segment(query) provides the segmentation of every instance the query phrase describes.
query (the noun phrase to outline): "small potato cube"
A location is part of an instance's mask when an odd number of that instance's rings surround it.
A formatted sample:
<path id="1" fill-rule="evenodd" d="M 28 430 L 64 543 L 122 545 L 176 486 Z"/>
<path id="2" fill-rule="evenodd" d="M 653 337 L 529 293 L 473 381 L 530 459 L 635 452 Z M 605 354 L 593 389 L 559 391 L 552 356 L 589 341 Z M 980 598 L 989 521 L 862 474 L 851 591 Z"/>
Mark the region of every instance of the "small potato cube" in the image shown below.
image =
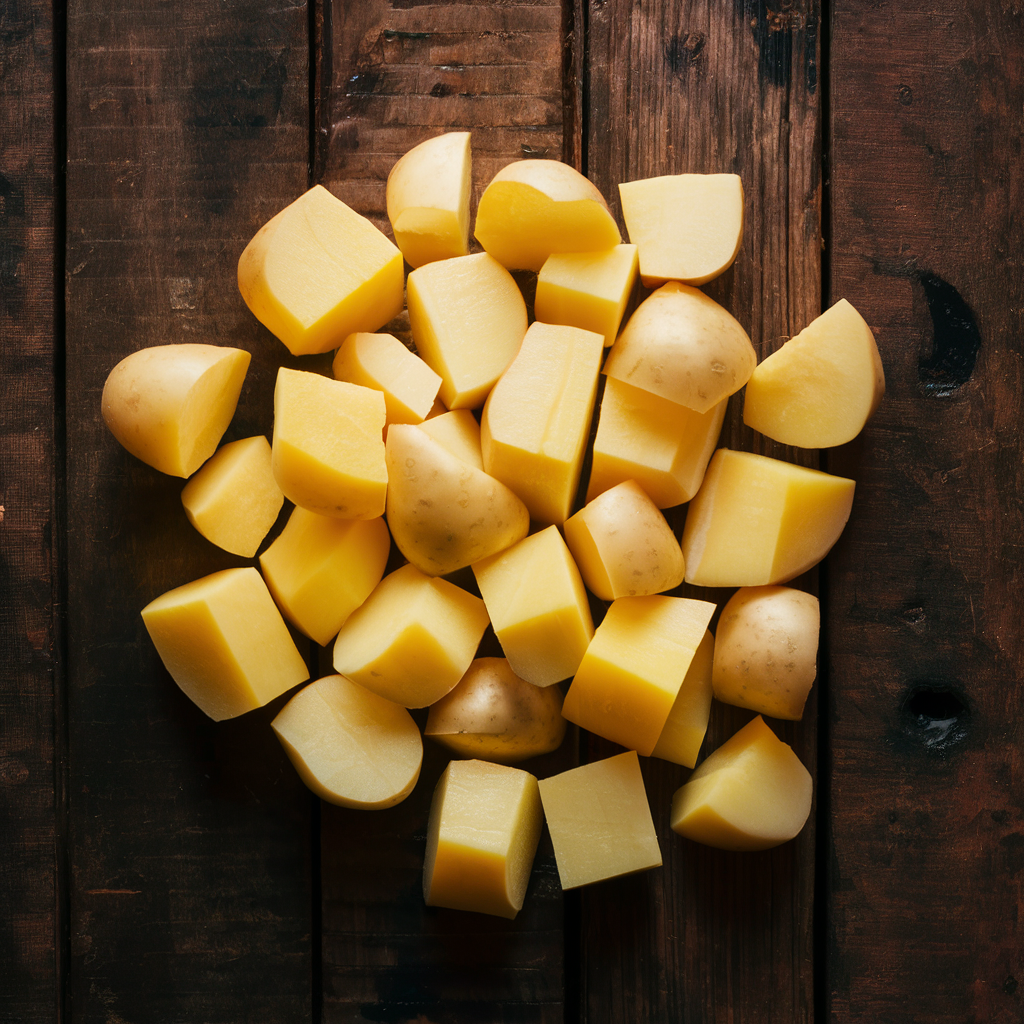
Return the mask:
<path id="1" fill-rule="evenodd" d="M 183 489 L 181 499 L 188 519 L 197 530 L 212 543 L 231 553 L 252 558 L 276 520 L 284 503 L 284 497 L 273 476 L 270 443 L 261 435 L 225 444 L 188 482 Z"/>
<path id="2" fill-rule="evenodd" d="M 381 580 L 390 550 L 390 536 L 384 519 L 344 520 L 323 516 L 296 506 L 281 533 L 260 557 L 260 565 L 272 595 L 287 619 L 318 644 L 326 647 L 353 611 L 361 605 Z"/>
<path id="3" fill-rule="evenodd" d="M 541 799 L 554 850 L 562 889 L 568 889 L 661 866 L 662 859 L 636 751 L 628 751 L 607 759 L 578 767 L 539 782 Z"/>
<path id="4" fill-rule="evenodd" d="M 199 708 L 216 721 L 232 718 L 264 705 L 309 677 L 308 670 L 257 569 L 250 567 L 223 570 L 170 591 L 150 602 L 142 611 L 142 619 L 162 661 L 176 683 Z"/>
<path id="5" fill-rule="evenodd" d="M 423 885 L 426 905 L 478 912 L 513 919 L 522 907 L 543 825 L 543 816 L 536 777 L 523 770 L 478 760 L 451 761 L 437 784 L 429 813 Z"/>
<path id="6" fill-rule="evenodd" d="M 712 675 L 715 639 L 707 630 L 688 668 L 665 725 L 652 752 L 652 756 L 691 768 L 695 766 L 708 726 L 713 696 Z"/>

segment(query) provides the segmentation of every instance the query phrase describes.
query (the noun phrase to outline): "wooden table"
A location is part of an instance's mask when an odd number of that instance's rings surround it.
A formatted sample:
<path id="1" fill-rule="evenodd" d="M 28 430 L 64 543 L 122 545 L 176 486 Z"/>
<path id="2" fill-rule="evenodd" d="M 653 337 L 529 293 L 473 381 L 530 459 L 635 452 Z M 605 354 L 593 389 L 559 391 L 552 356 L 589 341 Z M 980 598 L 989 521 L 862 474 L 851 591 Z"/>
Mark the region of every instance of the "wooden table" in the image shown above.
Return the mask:
<path id="1" fill-rule="evenodd" d="M 1009 0 L 916 3 L 729 0 L 443 0 L 114 2 L 9 0 L 0 11 L 0 366 L 3 384 L 0 758 L 0 1022 L 53 1022 L 523 1022 L 1015 1022 L 1024 1019 L 1022 973 L 1024 457 L 1022 446 L 1024 7 Z M 477 191 L 502 164 L 525 155 L 562 158 L 587 172 L 617 211 L 617 182 L 662 173 L 732 171 L 742 175 L 747 199 L 745 244 L 733 269 L 706 289 L 736 315 L 765 355 L 839 296 L 852 300 L 875 330 L 887 371 L 887 398 L 858 442 L 803 459 L 859 481 L 851 524 L 816 579 L 826 614 L 819 680 L 805 722 L 779 729 L 816 773 L 816 817 L 796 841 L 765 854 L 727 855 L 682 841 L 667 829 L 667 800 L 687 771 L 655 760 L 644 762 L 665 868 L 562 896 L 547 839 L 517 922 L 424 908 L 419 889 L 427 800 L 444 758 L 431 747 L 415 795 L 392 811 L 362 814 L 318 804 L 301 785 L 267 725 L 281 703 L 227 723 L 206 721 L 164 673 L 137 613 L 157 593 L 240 560 L 214 549 L 186 524 L 179 484 L 134 460 L 113 441 L 99 418 L 99 391 L 112 365 L 139 346 L 193 340 L 245 346 L 254 358 L 229 439 L 267 430 L 276 367 L 300 364 L 247 313 L 234 284 L 236 258 L 259 225 L 316 181 L 385 227 L 384 180 L 395 158 L 419 140 L 444 129 L 472 129 Z M 586 737 L 534 768 L 541 775 L 617 748 Z M 744 429 L 736 407 L 726 422 L 728 443 L 796 458 Z M 745 717 L 716 706 L 708 746 L 723 740 Z"/>

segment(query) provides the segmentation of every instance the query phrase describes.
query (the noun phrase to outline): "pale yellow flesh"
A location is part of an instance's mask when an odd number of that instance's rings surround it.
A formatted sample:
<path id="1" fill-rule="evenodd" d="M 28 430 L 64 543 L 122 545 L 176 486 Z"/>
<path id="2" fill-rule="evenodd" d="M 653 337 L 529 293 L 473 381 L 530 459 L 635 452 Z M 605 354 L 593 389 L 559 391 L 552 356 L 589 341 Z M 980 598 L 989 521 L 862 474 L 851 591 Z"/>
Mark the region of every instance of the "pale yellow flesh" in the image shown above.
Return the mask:
<path id="1" fill-rule="evenodd" d="M 433 797 L 428 823 L 423 882 L 426 905 L 491 914 L 512 920 L 522 908 L 544 820 L 535 777 L 520 769 L 475 760 L 451 762 L 439 781 Z"/>
<path id="2" fill-rule="evenodd" d="M 522 540 L 505 551 L 473 565 L 474 574 L 502 649 L 514 672 L 534 685 L 549 686 L 575 674 L 594 632 L 593 622 L 583 581 L 568 549 L 557 528 L 552 526 Z"/>
<path id="3" fill-rule="evenodd" d="M 716 638 L 707 630 L 688 668 L 664 727 L 652 752 L 652 756 L 691 768 L 695 765 L 707 730 L 713 697 L 712 672 Z"/>
<path id="4" fill-rule="evenodd" d="M 816 676 L 820 618 L 818 599 L 810 594 L 782 586 L 742 587 L 727 602 L 720 616 L 714 660 L 713 681 L 715 698 L 725 703 L 750 709 L 775 718 L 801 720 L 807 698 Z"/>
<path id="5" fill-rule="evenodd" d="M 116 439 L 134 456 L 165 474 L 188 478 L 214 453 L 233 416 L 251 357 L 244 349 L 187 343 L 152 347 L 134 352 L 116 365 L 105 382 L 101 403 L 102 417 Z"/>
<path id="6" fill-rule="evenodd" d="M 569 325 L 602 334 L 606 348 L 615 341 L 622 318 L 636 281 L 638 269 L 637 246 L 629 244 L 620 244 L 610 249 L 583 253 L 553 253 L 545 262 L 538 276 L 534 305 L 536 319 L 545 323 Z"/>
<path id="7" fill-rule="evenodd" d="M 350 333 L 375 331 L 401 312 L 403 305 L 403 258 L 398 248 L 370 222 L 318 184 L 271 219 L 250 241 L 238 261 L 238 284 L 242 297 L 253 314 L 296 355 L 325 352 L 338 347 Z"/>
<path id="8" fill-rule="evenodd" d="M 565 538 L 588 589 L 601 599 L 610 601 L 623 596 L 641 596 L 661 593 L 682 584 L 685 566 L 680 546 L 663 515 L 635 481 L 627 481 L 604 492 L 564 523 Z"/>
<path id="9" fill-rule="evenodd" d="M 452 132 L 430 138 L 409 150 L 395 164 L 388 177 L 386 196 L 388 216 L 398 245 L 406 261 L 415 268 L 434 261 L 469 254 L 468 244 L 471 180 L 471 144 L 469 132 Z"/>
<path id="10" fill-rule="evenodd" d="M 670 281 L 646 298 L 633 314 L 612 347 L 604 368 L 606 374 L 703 414 L 744 386 L 756 366 L 756 354 L 744 329 L 730 313 L 698 289 Z"/>
<path id="11" fill-rule="evenodd" d="M 386 446 L 386 461 L 389 479 L 386 505 L 388 524 L 396 544 L 409 561 L 428 575 L 444 575 L 504 550 L 528 535 L 530 516 L 524 503 L 503 483 L 460 460 L 416 425 L 395 424 L 389 430 Z"/>
<path id="12" fill-rule="evenodd" d="M 444 580 L 426 576 L 409 563 L 384 578 L 364 604 L 349 617 L 335 640 L 333 660 L 335 670 L 383 697 L 410 708 L 426 707 L 439 699 L 456 685 L 471 664 L 488 621 L 484 601 Z"/>
<path id="13" fill-rule="evenodd" d="M 140 614 L 163 664 L 181 689 L 203 712 L 216 721 L 232 718 L 262 706 L 309 677 L 307 668 L 258 571 L 251 567 L 224 570 L 165 593 L 148 604 Z"/>
<path id="14" fill-rule="evenodd" d="M 249 558 L 253 557 L 280 513 L 285 499 L 273 476 L 270 443 L 261 435 L 225 444 L 184 486 L 181 497 L 187 517 L 194 527 L 212 543 L 232 553 Z"/>
<path id="15" fill-rule="evenodd" d="M 665 726 L 688 669 L 703 638 L 716 607 L 712 602 L 657 595 L 642 597 L 623 597 L 613 602 L 588 647 L 564 700 L 562 715 L 570 721 L 594 733 L 647 756 L 652 753 Z"/>
<path id="16" fill-rule="evenodd" d="M 662 860 L 637 755 L 633 750 L 610 758 L 582 766 L 541 781 L 539 785 L 545 816 L 552 841 L 562 889 L 568 889 L 661 866 Z"/>
<path id="17" fill-rule="evenodd" d="M 449 412 L 442 412 L 426 420 L 418 427 L 425 433 L 464 463 L 479 470 L 483 470 L 483 465 L 479 424 L 470 410 L 462 409 Z"/>
<path id="18" fill-rule="evenodd" d="M 756 367 L 745 392 L 743 415 L 745 424 L 780 443 L 807 448 L 825 448 L 847 443 L 859 434 L 879 404 L 885 389 L 884 373 L 873 334 L 864 319 L 848 301 L 843 298 Z"/>
<path id="19" fill-rule="evenodd" d="M 711 460 L 700 491 L 690 503 L 682 540 L 687 582 L 699 586 L 724 587 L 755 586 L 786 582 L 822 560 L 838 539 L 851 513 L 855 481 L 747 452 L 719 449 Z"/>
<path id="20" fill-rule="evenodd" d="M 568 724 L 561 715 L 562 695 L 558 687 L 538 687 L 517 676 L 505 658 L 478 658 L 455 688 L 430 707 L 424 734 L 433 738 L 461 756 L 510 764 L 552 751 L 560 747 Z"/>
<path id="21" fill-rule="evenodd" d="M 272 727 L 306 785 L 324 801 L 341 806 L 363 809 L 383 809 L 397 804 L 410 794 L 419 778 L 423 749 L 418 727 L 405 708 L 386 700 L 337 674 L 315 681 L 299 691 L 273 720 Z"/>
<path id="22" fill-rule="evenodd" d="M 278 374 L 274 405 L 273 468 L 280 489 L 293 503 L 318 514 L 351 519 L 374 519 L 384 514 L 387 483 L 383 435 L 386 418 L 385 398 L 380 391 L 306 372 L 281 367 Z"/>
<path id="23" fill-rule="evenodd" d="M 606 377 L 597 430 L 593 447 L 591 472 L 587 492 L 588 502 L 610 488 L 627 480 L 635 480 L 659 508 L 664 509 L 689 501 L 697 492 L 719 437 L 728 403 L 725 399 L 703 414 L 611 377 Z"/>
<path id="24" fill-rule="evenodd" d="M 336 354 L 332 367 L 335 379 L 378 390 L 384 393 L 387 423 L 421 423 L 431 411 L 441 383 L 440 377 L 393 335 L 377 333 L 356 333 L 347 337 Z"/>
<path id="25" fill-rule="evenodd" d="M 810 813 L 812 796 L 812 779 L 792 748 L 777 738 L 759 715 L 703 761 L 672 799 L 671 828 L 679 834 L 706 845 L 733 851 L 750 851 L 768 849 L 794 838 L 803 827 Z"/>
<path id="26" fill-rule="evenodd" d="M 744 215 L 743 189 L 740 177 L 734 174 L 682 174 L 656 177 L 619 184 L 619 192 L 623 215 L 630 241 L 638 245 L 640 270 L 645 287 L 652 288 L 671 280 L 694 285 L 702 284 L 720 275 L 734 262 L 742 242 Z"/>
<path id="27" fill-rule="evenodd" d="M 351 613 L 363 603 L 382 578 L 390 548 L 390 535 L 383 519 L 345 520 L 323 516 L 296 506 L 282 532 L 260 557 L 260 564 L 271 593 L 287 619 L 308 636 L 322 646 L 329 644 Z"/>
<path id="28" fill-rule="evenodd" d="M 439 396 L 447 409 L 479 408 L 496 381 L 516 355 L 527 329 L 527 312 L 522 294 L 509 272 L 485 252 L 432 263 L 411 272 L 407 283 L 408 310 L 413 338 L 420 356 L 442 379 Z"/>
<path id="29" fill-rule="evenodd" d="M 577 490 L 596 394 L 603 344 L 601 336 L 578 328 L 534 322 L 527 331 L 519 351 L 486 400 L 481 423 L 481 442 L 485 470 L 515 491 L 528 508 L 532 519 L 543 524 L 562 523 L 570 515 Z"/>

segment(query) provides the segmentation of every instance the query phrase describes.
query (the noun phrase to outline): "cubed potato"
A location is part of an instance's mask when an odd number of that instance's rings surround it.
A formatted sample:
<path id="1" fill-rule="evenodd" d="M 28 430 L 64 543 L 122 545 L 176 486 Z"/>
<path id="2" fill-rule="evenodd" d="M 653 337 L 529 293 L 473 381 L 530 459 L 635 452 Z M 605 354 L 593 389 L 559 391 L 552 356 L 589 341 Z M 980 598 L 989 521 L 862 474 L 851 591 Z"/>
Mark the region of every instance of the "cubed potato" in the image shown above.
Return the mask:
<path id="1" fill-rule="evenodd" d="M 610 488 L 627 480 L 635 480 L 659 508 L 664 509 L 689 501 L 697 493 L 721 432 L 728 401 L 724 400 L 703 414 L 611 377 L 607 377 L 601 402 L 598 426 L 592 453 L 592 464 L 587 493 L 588 502 Z"/>
<path id="2" fill-rule="evenodd" d="M 287 619 L 306 635 L 322 646 L 329 644 L 353 611 L 361 605 L 382 579 L 390 548 L 390 535 L 383 519 L 344 520 L 323 516 L 296 506 L 281 533 L 260 557 L 260 565 L 271 593 Z"/>
<path id="3" fill-rule="evenodd" d="M 864 319 L 848 301 L 843 298 L 763 361 L 755 370 L 747 384 L 743 412 L 744 423 L 780 443 L 807 448 L 825 448 L 847 443 L 859 434 L 880 403 L 885 387 L 884 373 L 874 336 Z"/>
<path id="4" fill-rule="evenodd" d="M 398 245 L 406 261 L 415 268 L 434 261 L 468 255 L 471 183 L 471 141 L 469 132 L 450 132 L 427 139 L 406 152 L 394 165 L 388 177 L 386 192 L 387 213 Z"/>
<path id="5" fill-rule="evenodd" d="M 652 753 L 664 729 L 685 676 L 707 630 L 716 605 L 705 601 L 657 595 L 619 598 L 612 603 L 586 651 L 564 701 L 562 715 L 571 722 L 646 756 Z"/>
<path id="6" fill-rule="evenodd" d="M 383 809 L 399 803 L 411 793 L 419 777 L 423 751 L 419 728 L 406 709 L 375 694 L 340 675 L 329 675 L 302 688 L 272 721 L 271 726 L 305 784 L 322 799 L 336 805 L 361 809 Z"/>
<path id="7" fill-rule="evenodd" d="M 652 756 L 691 768 L 695 766 L 708 726 L 713 696 L 712 673 L 715 644 L 715 637 L 707 630 L 688 668 L 665 725 L 652 752 Z"/>
<path id="8" fill-rule="evenodd" d="M 777 737 L 759 715 L 717 749 L 698 766 L 689 779 L 672 797 L 671 826 L 678 834 L 706 845 L 732 851 L 751 851 L 768 849 L 794 838 L 809 818 L 812 798 L 812 778 L 792 749 Z"/>
<path id="9" fill-rule="evenodd" d="M 337 352 L 332 366 L 335 379 L 378 390 L 384 393 L 387 423 L 420 423 L 430 414 L 442 380 L 427 364 L 392 335 L 384 333 L 355 333 L 347 337 Z"/>
<path id="10" fill-rule="evenodd" d="M 689 506 L 682 542 L 687 582 L 698 586 L 719 587 L 754 586 L 786 582 L 811 568 L 823 558 L 838 539 L 851 513 L 855 481 L 751 453 L 720 448 L 713 456 L 701 488 Z"/>
<path id="11" fill-rule="evenodd" d="M 423 884 L 426 905 L 491 914 L 513 920 L 522 907 L 543 825 L 543 817 L 536 778 L 523 770 L 479 760 L 451 761 L 436 786 L 429 813 Z"/>
<path id="12" fill-rule="evenodd" d="M 574 675 L 594 633 L 593 622 L 583 581 L 568 549 L 557 528 L 552 526 L 519 542 L 501 553 L 473 564 L 473 571 L 499 642 L 514 672 L 534 685 L 548 686 Z"/>
<path id="13" fill-rule="evenodd" d="M 551 837 L 562 889 L 569 889 L 662 866 L 662 859 L 636 751 L 628 751 L 607 759 L 578 767 L 539 782 L 543 810 Z"/>
<path id="14" fill-rule="evenodd" d="M 403 257 L 395 245 L 366 218 L 358 214 L 320 185 L 316 185 L 267 222 L 246 246 L 238 263 L 238 287 L 250 311 L 296 355 L 325 352 L 337 348 L 350 333 L 376 331 L 401 312 L 403 305 Z"/>
<path id="15" fill-rule="evenodd" d="M 103 389 L 101 404 L 102 417 L 115 438 L 134 456 L 163 473 L 188 478 L 214 453 L 234 414 L 251 356 L 242 349 L 187 343 L 143 348 L 120 361 L 109 374 Z"/>
<path id="16" fill-rule="evenodd" d="M 562 694 L 558 687 L 538 687 L 517 676 L 505 658 L 478 658 L 455 688 L 430 707 L 424 735 L 432 737 L 460 756 L 510 764 L 556 750 L 564 739 L 567 723 L 561 714 Z"/>
<path id="17" fill-rule="evenodd" d="M 570 515 L 577 490 L 594 406 L 603 348 L 602 336 L 578 328 L 534 322 L 527 331 L 519 351 L 486 400 L 481 423 L 481 441 L 485 470 L 514 490 L 528 507 L 531 518 L 542 524 L 562 523 Z"/>
<path id="18" fill-rule="evenodd" d="M 755 368 L 757 357 L 749 338 L 742 327 L 728 311 L 698 289 L 670 281 L 645 299 L 630 318 L 610 352 L 604 368 L 606 374 L 703 414 L 744 386 Z"/>
<path id="19" fill-rule="evenodd" d="M 627 481 L 604 492 L 564 523 L 565 539 L 587 587 L 599 598 L 608 601 L 624 596 L 640 596 L 661 593 L 682 584 L 685 568 L 680 546 L 663 515 L 635 481 Z"/>
<path id="20" fill-rule="evenodd" d="M 217 721 L 232 718 L 262 706 L 308 678 L 309 673 L 274 602 L 257 569 L 250 567 L 226 569 L 172 590 L 151 601 L 141 612 L 144 624 L 165 667 L 183 692 L 207 715 Z"/>
<path id="21" fill-rule="evenodd" d="M 571 166 L 555 160 L 527 159 L 513 162 L 498 172 L 486 188 L 479 202 L 474 234 L 485 250 L 508 269 L 540 271 L 547 258 L 556 252 L 588 252 L 608 249 L 620 243 L 621 236 L 604 198 L 593 184 Z"/>
<path id="22" fill-rule="evenodd" d="M 342 381 L 335 381 L 316 373 L 280 368 L 274 398 L 274 426 L 272 452 L 274 474 L 283 493 L 292 502 L 318 514 L 351 519 L 374 519 L 384 514 L 387 484 L 383 432 L 387 414 L 383 392 Z"/>
<path id="23" fill-rule="evenodd" d="M 504 550 L 528 535 L 530 515 L 524 503 L 504 484 L 461 460 L 416 425 L 396 424 L 390 427 L 386 444 L 386 459 L 389 480 L 386 504 L 387 520 L 395 543 L 409 561 L 427 575 L 445 575 Z"/>
<path id="24" fill-rule="evenodd" d="M 811 594 L 781 586 L 741 587 L 726 603 L 720 617 L 714 659 L 713 679 L 714 695 L 718 700 L 780 719 L 799 720 L 816 676 L 820 619 L 819 600 Z"/>
<path id="25" fill-rule="evenodd" d="M 527 313 L 524 299 L 515 281 L 505 268 L 485 252 L 431 263 L 412 271 L 407 282 L 408 307 L 412 334 L 419 354 L 442 378 L 439 397 L 447 409 L 479 408 L 496 381 L 517 353 L 527 329 Z"/>
<path id="26" fill-rule="evenodd" d="M 741 247 L 744 220 L 742 180 L 735 174 L 688 174 L 653 177 L 619 184 L 619 192 L 623 215 L 630 241 L 638 244 L 640 269 L 644 287 L 653 288 L 671 280 L 698 285 L 717 277 L 732 265 Z"/>
<path id="27" fill-rule="evenodd" d="M 348 618 L 335 640 L 333 660 L 335 670 L 385 698 L 410 708 L 426 707 L 442 697 L 456 685 L 470 666 L 489 620 L 483 600 L 442 579 L 428 577 L 409 563 L 385 577 L 363 605 Z"/>
<path id="28" fill-rule="evenodd" d="M 479 423 L 471 411 L 466 408 L 449 412 L 442 412 L 427 419 L 419 426 L 421 430 L 466 464 L 483 471 L 483 465 Z"/>
<path id="29" fill-rule="evenodd" d="M 265 437 L 261 435 L 229 443 L 220 448 L 183 488 L 181 499 L 188 519 L 197 530 L 212 543 L 231 553 L 252 558 L 276 521 L 284 502 L 284 497 L 274 478 L 271 461 L 271 448 Z"/>
<path id="30" fill-rule="evenodd" d="M 545 262 L 538 276 L 534 306 L 536 319 L 545 323 L 569 325 L 602 334 L 606 348 L 613 344 L 636 281 L 638 264 L 636 245 L 620 244 L 610 249 L 585 253 L 553 253 Z"/>

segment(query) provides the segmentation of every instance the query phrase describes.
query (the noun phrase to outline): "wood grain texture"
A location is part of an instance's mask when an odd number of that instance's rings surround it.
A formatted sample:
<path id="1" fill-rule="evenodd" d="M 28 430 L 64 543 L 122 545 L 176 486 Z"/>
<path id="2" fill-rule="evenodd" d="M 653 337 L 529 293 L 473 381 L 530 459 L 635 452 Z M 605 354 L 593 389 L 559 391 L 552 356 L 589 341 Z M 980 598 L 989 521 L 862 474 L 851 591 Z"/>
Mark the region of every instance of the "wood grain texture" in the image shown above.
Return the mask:
<path id="1" fill-rule="evenodd" d="M 586 171 L 618 212 L 618 183 L 677 172 L 739 173 L 745 190 L 744 241 L 735 266 L 703 289 L 737 316 L 763 358 L 821 311 L 821 214 L 818 4 L 789 2 L 776 11 L 751 0 L 725 4 L 655 2 L 640 4 L 609 0 L 590 3 L 585 67 Z M 651 758 L 642 766 L 664 860 L 663 869 L 591 889 L 582 894 L 582 1013 L 585 1021 L 808 1021 L 813 1019 L 813 915 L 815 832 L 813 819 L 794 842 L 758 855 L 725 854 L 681 839 L 669 830 L 669 801 L 689 771 Z M 731 401 L 721 443 L 814 465 L 817 453 L 785 449 L 743 428 L 739 395 Z M 816 757 L 816 699 L 813 692 L 802 723 L 771 723 L 814 774 Z M 736 731 L 752 715 L 715 704 L 703 755 Z M 590 737 L 585 748 L 587 759 L 609 756 L 620 748 Z M 684 587 L 678 593 L 724 602 L 730 592 L 700 592 Z M 814 590 L 813 575 L 794 584 Z"/>
<path id="2" fill-rule="evenodd" d="M 833 205 L 831 292 L 855 303 L 875 330 L 887 372 L 886 399 L 859 443 L 836 453 L 829 463 L 859 479 L 854 514 L 830 573 L 832 816 L 830 988 L 833 1020 L 940 1024 L 1019 1021 L 1023 1015 L 1022 878 L 1024 839 L 1021 610 L 1024 606 L 1024 491 L 1021 255 L 1023 251 L 1020 111 L 1024 102 L 1024 14 L 1016 3 L 916 3 L 887 7 L 848 1 L 835 10 L 832 35 Z"/>
<path id="3" fill-rule="evenodd" d="M 187 700 L 164 670 L 138 615 L 144 604 L 164 591 L 241 560 L 216 549 L 189 527 L 180 503 L 181 480 L 164 477 L 121 450 L 100 419 L 100 392 L 107 373 L 123 356 L 141 347 L 189 340 L 243 346 L 254 356 L 227 440 L 270 431 L 274 377 L 285 350 L 251 316 L 238 294 L 235 268 L 240 251 L 259 226 L 306 188 L 308 141 L 307 11 L 303 5 L 266 6 L 249 2 L 137 5 L 83 0 L 70 6 L 68 25 L 67 311 L 69 758 L 72 962 L 69 988 L 75 1021 L 272 1021 L 308 1019 L 311 1008 L 310 799 L 268 726 L 277 704 L 232 721 L 214 724 Z"/>
<path id="4" fill-rule="evenodd" d="M 58 426 L 54 404 L 57 359 L 54 252 L 56 239 L 53 18 L 50 6 L 26 1 L 7 4 L 0 19 L 0 395 L 0 505 L 5 506 L 0 528 L 0 785 L 0 965 L 0 1020 L 39 1024 L 54 1020 L 59 998 L 58 960 L 59 830 L 56 767 L 59 748 L 55 699 L 59 665 L 54 605 L 57 589 L 60 533 L 56 488 Z"/>

